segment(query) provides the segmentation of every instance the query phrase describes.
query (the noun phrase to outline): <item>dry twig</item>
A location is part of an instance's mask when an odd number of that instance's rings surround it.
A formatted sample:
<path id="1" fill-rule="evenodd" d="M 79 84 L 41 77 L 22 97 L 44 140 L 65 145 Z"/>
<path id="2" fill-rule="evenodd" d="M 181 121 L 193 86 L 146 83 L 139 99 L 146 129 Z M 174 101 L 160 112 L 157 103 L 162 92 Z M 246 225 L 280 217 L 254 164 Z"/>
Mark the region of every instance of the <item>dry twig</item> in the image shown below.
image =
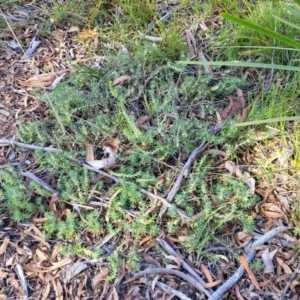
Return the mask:
<path id="1" fill-rule="evenodd" d="M 200 292 L 206 294 L 209 298 L 210 294 L 202 287 L 202 285 L 196 281 L 197 280 L 189 275 L 188 275 L 176 270 L 163 268 L 150 268 L 152 269 L 147 269 L 134 275 L 134 277 L 124 282 L 124 284 L 126 284 L 135 281 L 135 280 L 148 275 L 165 274 L 170 275 L 174 275 L 181 278 L 190 284 L 194 287 Z"/>
<path id="2" fill-rule="evenodd" d="M 171 293 L 177 297 L 182 300 L 192 300 L 192 299 L 188 297 L 184 294 L 183 293 L 176 290 L 165 284 L 161 282 L 157 282 L 156 285 L 163 289 L 165 289 L 169 291 Z"/>
<path id="3" fill-rule="evenodd" d="M 291 284 L 295 278 L 297 274 L 300 274 L 300 265 L 299 263 L 297 267 L 294 271 L 292 275 L 291 275 L 287 284 L 284 288 L 281 294 L 280 300 L 284 300 L 285 298 L 285 294 L 286 294 L 288 290 L 291 285 Z"/>
<path id="4" fill-rule="evenodd" d="M 235 273 L 222 285 L 210 296 L 208 300 L 217 300 L 221 299 L 223 294 L 235 284 L 240 279 L 243 274 L 245 270 L 242 264 Z M 263 244 L 278 234 L 287 230 L 291 229 L 291 227 L 280 226 L 268 232 L 259 239 L 252 244 L 252 248 L 256 247 Z M 256 252 L 256 250 L 251 250 L 253 251 L 250 251 L 246 258 L 249 264 L 252 260 L 255 256 Z"/>
<path id="5" fill-rule="evenodd" d="M 27 144 L 15 141 L 8 140 L 2 139 L 4 140 L 0 140 L 0 144 L 5 145 L 12 145 L 29 149 L 34 150 L 41 150 L 53 153 L 64 153 L 60 150 L 55 148 L 38 146 L 34 145 Z M 118 184 L 121 180 L 120 179 L 108 173 L 101 170 L 95 168 L 83 162 L 78 159 L 65 156 L 68 159 L 88 169 L 89 170 L 111 179 Z M 166 199 L 148 191 L 136 185 L 135 184 L 136 189 L 145 195 L 151 198 L 159 200 L 163 203 L 165 207 L 172 207 L 173 205 L 169 203 Z M 181 218 L 183 222 L 187 222 L 191 220 L 188 216 L 187 216 L 180 210 L 176 208 L 175 209 L 176 211 Z M 133 183 L 127 182 L 124 183 L 131 184 Z"/>
<path id="6" fill-rule="evenodd" d="M 168 203 L 171 203 L 184 182 L 184 180 L 188 175 L 190 171 L 193 162 L 197 157 L 199 155 L 206 149 L 209 144 L 208 142 L 203 141 L 192 153 L 182 169 L 179 175 L 168 195 L 166 199 Z M 168 206 L 164 204 L 161 209 L 158 218 L 161 220 L 163 216 L 166 211 Z"/>
<path id="7" fill-rule="evenodd" d="M 158 238 L 156 240 L 162 248 L 168 252 L 171 255 L 177 258 L 179 258 L 179 261 L 183 268 L 193 277 L 202 284 L 206 284 L 204 280 L 200 277 L 190 265 L 184 261 L 181 257 L 165 240 Z M 212 291 L 210 291 L 206 292 L 209 294 L 211 292 L 212 294 Z"/>

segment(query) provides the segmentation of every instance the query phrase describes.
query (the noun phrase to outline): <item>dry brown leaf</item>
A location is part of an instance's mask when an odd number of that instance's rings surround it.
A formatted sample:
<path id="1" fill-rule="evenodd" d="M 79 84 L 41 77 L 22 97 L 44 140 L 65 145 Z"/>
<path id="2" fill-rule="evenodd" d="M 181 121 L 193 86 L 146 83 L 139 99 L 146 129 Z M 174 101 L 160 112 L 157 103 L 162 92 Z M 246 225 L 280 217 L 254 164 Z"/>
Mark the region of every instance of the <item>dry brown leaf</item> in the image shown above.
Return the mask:
<path id="1" fill-rule="evenodd" d="M 6 260 L 5 264 L 6 268 L 7 268 L 13 265 L 15 258 L 16 257 L 12 256 L 7 260 Z"/>
<path id="2" fill-rule="evenodd" d="M 120 85 L 121 85 L 131 80 L 132 80 L 133 77 L 128 75 L 124 75 L 122 76 L 121 76 L 117 78 L 113 81 L 113 86 Z"/>
<path id="3" fill-rule="evenodd" d="M 238 300 L 245 300 L 240 293 L 240 291 L 238 285 L 239 284 L 236 284 L 235 289 L 236 295 Z"/>
<path id="4" fill-rule="evenodd" d="M 233 105 L 232 112 L 234 116 L 238 115 L 242 115 L 246 104 L 243 93 L 241 89 L 238 88 L 236 89 L 237 97 L 234 97 L 233 101 Z"/>
<path id="5" fill-rule="evenodd" d="M 293 237 L 286 233 L 284 233 L 280 235 L 282 236 L 282 237 L 289 242 L 294 243 L 299 245 L 300 244 L 300 240 L 297 239 Z"/>
<path id="6" fill-rule="evenodd" d="M 105 56 L 93 55 L 95 56 L 91 56 L 86 58 L 78 58 L 70 63 L 73 65 L 75 65 L 79 63 L 84 63 L 90 61 L 96 62 L 100 62 L 102 63 L 107 60 L 107 57 Z"/>
<path id="7" fill-rule="evenodd" d="M 36 264 L 37 263 L 31 263 L 24 266 L 24 268 L 28 269 L 30 271 L 38 273 L 42 273 L 52 271 L 60 268 L 71 263 L 72 263 L 72 259 L 69 257 L 66 258 L 58 262 L 54 262 L 51 267 L 44 267 L 38 268 Z"/>
<path id="8" fill-rule="evenodd" d="M 230 175 L 235 175 L 236 171 L 236 167 L 234 163 L 231 161 L 226 161 L 224 165 L 225 168 L 229 171 Z"/>
<path id="9" fill-rule="evenodd" d="M 262 259 L 265 266 L 264 272 L 265 274 L 268 273 L 274 272 L 275 267 L 273 263 L 273 261 L 274 257 L 278 250 L 277 249 L 277 248 L 271 252 L 269 252 L 269 248 L 266 248 L 262 254 Z"/>
<path id="10" fill-rule="evenodd" d="M 83 271 L 88 267 L 86 263 L 84 262 L 77 262 L 69 267 L 63 271 L 63 277 L 62 275 L 65 284 L 68 284 L 71 280 L 73 278 Z"/>
<path id="11" fill-rule="evenodd" d="M 203 153 L 203 155 L 217 155 L 225 157 L 227 157 L 227 153 L 223 151 L 216 149 L 207 149 L 209 150 L 205 150 Z"/>
<path id="12" fill-rule="evenodd" d="M 4 254 L 10 241 L 9 235 L 8 237 L 6 234 L 5 238 L 0 247 L 0 255 Z"/>
<path id="13" fill-rule="evenodd" d="M 118 294 L 116 288 L 114 287 L 113 286 L 111 294 L 109 294 L 113 296 L 113 300 L 119 300 Z"/>
<path id="14" fill-rule="evenodd" d="M 33 76 L 30 78 L 24 81 L 20 81 L 19 79 L 18 83 L 23 86 L 30 87 L 47 87 L 51 85 L 54 82 L 57 77 L 58 76 L 63 74 L 69 72 L 69 69 L 64 69 L 66 70 L 62 70 L 55 72 L 51 72 Z"/>
<path id="15" fill-rule="evenodd" d="M 203 31 L 207 31 L 208 29 L 208 28 L 204 22 L 202 20 L 200 23 L 199 21 L 199 25 L 200 27 Z"/>
<path id="16" fill-rule="evenodd" d="M 137 286 L 132 286 L 134 287 L 131 287 L 127 293 L 124 298 L 124 300 L 130 300 L 135 299 L 140 290 L 141 289 Z"/>
<path id="17" fill-rule="evenodd" d="M 56 280 L 54 277 L 53 282 L 53 287 L 56 294 L 56 300 L 64 300 L 63 297 L 63 289 L 61 284 L 59 280 L 59 279 L 56 278 Z"/>
<path id="18" fill-rule="evenodd" d="M 211 288 L 216 286 L 217 285 L 221 284 L 222 282 L 223 281 L 219 279 L 215 281 L 210 283 L 203 284 L 203 287 L 207 289 L 207 288 Z"/>
<path id="19" fill-rule="evenodd" d="M 67 35 L 67 32 L 61 29 L 58 29 L 51 32 L 51 33 L 57 40 L 61 42 L 64 41 Z"/>
<path id="20" fill-rule="evenodd" d="M 283 211 L 276 205 L 272 203 L 263 203 L 261 206 L 262 212 L 266 217 L 275 218 L 282 218 L 284 215 Z"/>
<path id="21" fill-rule="evenodd" d="M 261 282 L 259 282 L 260 287 L 264 287 L 269 285 L 271 283 L 271 279 L 268 279 L 268 280 Z"/>
<path id="22" fill-rule="evenodd" d="M 49 257 L 46 253 L 42 251 L 38 248 L 37 248 L 35 252 L 35 261 L 37 262 L 41 262 L 45 261 L 49 259 Z"/>
<path id="23" fill-rule="evenodd" d="M 244 108 L 242 113 L 241 122 L 245 122 L 247 120 L 249 112 L 248 108 Z"/>
<path id="24" fill-rule="evenodd" d="M 192 238 L 193 237 L 187 236 L 178 236 L 178 241 L 181 242 L 190 242 Z"/>
<path id="25" fill-rule="evenodd" d="M 50 292 L 50 284 L 51 283 L 47 282 L 46 287 L 44 287 L 42 294 L 42 299 L 40 300 L 47 300 L 48 298 L 48 296 Z"/>
<path id="26" fill-rule="evenodd" d="M 228 106 L 222 111 L 221 111 L 219 115 L 220 115 L 221 120 L 223 120 L 227 119 L 232 109 L 233 105 L 233 103 L 232 98 L 229 98 L 230 102 L 229 106 Z"/>
<path id="27" fill-rule="evenodd" d="M 18 281 L 18 279 L 17 281 L 14 275 L 10 277 L 10 284 L 13 288 L 18 296 L 22 297 L 22 299 L 25 295 L 26 297 L 26 295 Z"/>
<path id="28" fill-rule="evenodd" d="M 151 263 L 159 267 L 162 267 L 159 261 L 157 260 L 147 253 L 141 253 L 141 255 L 146 261 Z"/>
<path id="29" fill-rule="evenodd" d="M 173 261 L 177 264 L 177 266 L 169 264 L 166 268 L 168 268 L 169 265 L 169 268 L 173 269 L 179 267 L 180 269 L 181 263 L 181 259 L 183 259 L 179 256 L 177 257 L 175 256 L 169 255 L 165 257 Z"/>
<path id="30" fill-rule="evenodd" d="M 116 156 L 119 146 L 119 140 L 110 140 L 105 142 L 104 141 L 103 151 L 104 149 L 104 154 L 106 157 L 100 160 L 89 160 L 91 161 L 86 160 L 86 163 L 90 165 L 95 168 L 99 169 L 106 168 L 110 168 L 114 166 L 116 162 Z"/>
<path id="31" fill-rule="evenodd" d="M 89 161 L 93 161 L 95 160 L 94 155 L 94 149 L 93 145 L 86 143 L 84 143 L 86 150 L 86 159 L 87 163 Z"/>
<path id="32" fill-rule="evenodd" d="M 269 211 L 264 211 L 263 213 L 266 217 L 271 218 L 276 218 L 274 219 L 278 218 L 282 218 L 283 216 L 283 215 L 277 212 Z"/>
<path id="33" fill-rule="evenodd" d="M 224 109 L 220 114 L 221 119 L 223 120 L 227 119 L 230 115 L 237 116 L 237 115 L 242 116 L 243 120 L 247 118 L 247 112 L 245 109 L 246 101 L 245 101 L 243 93 L 241 89 L 238 88 L 236 89 L 237 97 L 235 97 L 229 96 L 229 100 L 230 102 L 229 106 Z"/>
<path id="34" fill-rule="evenodd" d="M 234 175 L 239 178 L 241 178 L 243 176 L 241 171 L 240 170 L 234 163 L 235 162 L 230 161 L 226 161 L 224 166 L 230 173 L 230 175 Z"/>
<path id="35" fill-rule="evenodd" d="M 154 238 L 154 236 L 152 235 L 150 235 L 145 237 L 139 242 L 139 246 L 141 246 L 145 243 Z"/>
<path id="36" fill-rule="evenodd" d="M 293 273 L 289 266 L 285 263 L 284 262 L 281 258 L 277 257 L 275 257 L 276 260 L 278 264 L 282 267 L 286 274 L 291 274 Z"/>
<path id="37" fill-rule="evenodd" d="M 92 29 L 94 30 L 88 29 L 84 29 L 79 33 L 78 34 L 76 38 L 79 40 L 93 39 L 98 36 L 98 34 L 97 29 Z"/>
<path id="38" fill-rule="evenodd" d="M 208 282 L 208 283 L 212 283 L 213 281 L 211 274 L 207 267 L 203 264 L 200 264 L 201 271 L 203 272 Z"/>
<path id="39" fill-rule="evenodd" d="M 117 139 L 113 139 L 115 140 L 109 140 L 104 142 L 103 144 L 105 147 L 109 147 L 113 149 L 113 151 L 117 152 L 119 148 L 120 141 Z"/>
<path id="40" fill-rule="evenodd" d="M 106 277 L 109 273 L 109 269 L 107 267 L 103 267 L 99 273 L 93 278 L 93 283 L 94 289 L 97 289 L 103 280 L 105 280 Z"/>
<path id="41" fill-rule="evenodd" d="M 139 126 L 148 121 L 151 120 L 151 117 L 146 115 L 144 116 L 139 117 L 137 121 L 136 122 L 137 125 Z"/>
<path id="42" fill-rule="evenodd" d="M 116 153 L 109 147 L 103 147 L 104 151 L 104 154 L 108 155 L 106 156 L 108 157 L 100 160 L 88 161 L 86 162 L 93 167 L 98 169 L 109 168 L 114 166 L 116 162 Z"/>
<path id="43" fill-rule="evenodd" d="M 240 260 L 243 266 L 247 272 L 251 281 L 255 287 L 259 290 L 260 290 L 260 287 L 258 282 L 253 272 L 248 263 L 248 262 L 244 256 L 240 256 Z"/>
<path id="44" fill-rule="evenodd" d="M 72 26 L 66 31 L 71 33 L 74 32 L 79 32 L 79 27 L 77 26 Z"/>
<path id="45" fill-rule="evenodd" d="M 246 183 L 249 187 L 251 195 L 253 195 L 255 192 L 255 179 L 251 177 L 249 173 L 248 172 L 244 172 L 242 173 L 238 166 L 237 166 L 231 161 L 226 161 L 224 165 L 224 166 L 230 173 L 230 175 L 234 175 L 238 178 L 240 178 L 244 177 L 244 179 Z"/>
<path id="46" fill-rule="evenodd" d="M 7 278 L 9 274 L 7 273 L 9 272 L 0 271 L 0 279 L 1 281 Z"/>

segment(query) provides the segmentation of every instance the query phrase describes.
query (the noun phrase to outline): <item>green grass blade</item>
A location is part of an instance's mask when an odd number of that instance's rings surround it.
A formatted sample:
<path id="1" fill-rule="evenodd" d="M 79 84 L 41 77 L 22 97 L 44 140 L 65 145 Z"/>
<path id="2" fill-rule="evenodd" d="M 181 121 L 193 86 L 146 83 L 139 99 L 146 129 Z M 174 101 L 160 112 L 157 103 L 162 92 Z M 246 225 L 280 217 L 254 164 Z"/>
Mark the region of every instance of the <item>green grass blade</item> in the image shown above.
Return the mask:
<path id="1" fill-rule="evenodd" d="M 270 123 L 282 122 L 291 121 L 296 121 L 300 120 L 300 116 L 292 116 L 294 117 L 289 117 L 275 118 L 262 120 L 248 121 L 250 122 L 235 123 L 234 126 L 239 127 L 249 126 L 254 125 L 258 125 Z"/>
<path id="2" fill-rule="evenodd" d="M 227 46 L 227 48 L 242 48 L 264 50 L 278 50 L 291 51 L 295 51 L 299 52 L 300 50 L 300 49 L 290 48 L 283 47 L 261 46 Z M 217 48 L 221 48 L 221 46 L 219 47 L 214 47 Z"/>
<path id="3" fill-rule="evenodd" d="M 270 50 L 268 49 L 264 49 L 258 48 L 260 49 L 252 49 L 251 51 L 251 49 L 243 51 L 239 53 L 240 55 L 247 56 L 252 54 L 259 53 Z"/>
<path id="4" fill-rule="evenodd" d="M 274 15 L 273 17 L 278 20 L 282 22 L 283 23 L 287 24 L 289 26 L 297 29 L 300 30 L 300 26 L 298 26 L 281 18 L 277 16 Z"/>
<path id="5" fill-rule="evenodd" d="M 221 16 L 226 19 L 240 25 L 265 35 L 269 36 L 270 38 L 278 40 L 298 49 L 300 49 L 300 43 L 290 38 L 265 28 L 248 21 L 239 18 L 229 14 L 223 13 L 221 13 Z"/>
<path id="6" fill-rule="evenodd" d="M 299 67 L 280 65 L 273 64 L 253 63 L 249 62 L 233 61 L 215 62 L 217 61 L 177 61 L 177 63 L 184 64 L 204 65 L 221 66 L 242 67 L 262 68 L 271 69 L 275 69 L 293 71 L 300 71 L 300 65 Z"/>
<path id="7" fill-rule="evenodd" d="M 284 3 L 282 3 L 283 7 L 292 13 L 296 18 L 300 19 L 300 13 L 288 5 L 287 5 Z"/>
<path id="8" fill-rule="evenodd" d="M 300 0 L 293 0 L 294 2 L 300 6 Z"/>

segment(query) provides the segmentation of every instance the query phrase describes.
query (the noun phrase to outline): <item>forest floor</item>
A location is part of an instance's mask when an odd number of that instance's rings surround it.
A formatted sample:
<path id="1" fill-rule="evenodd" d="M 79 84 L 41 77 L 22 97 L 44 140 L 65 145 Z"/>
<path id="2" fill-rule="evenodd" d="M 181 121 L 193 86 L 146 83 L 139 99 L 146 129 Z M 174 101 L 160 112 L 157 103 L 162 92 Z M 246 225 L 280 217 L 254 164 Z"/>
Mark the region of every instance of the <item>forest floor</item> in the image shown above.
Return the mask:
<path id="1" fill-rule="evenodd" d="M 300 115 L 299 72 L 245 67 L 238 68 L 188 65 L 178 61 L 212 61 L 239 60 L 293 65 L 298 59 L 298 52 L 262 48 L 274 46 L 273 41 L 224 21 L 219 14 L 224 11 L 259 21 L 267 27 L 272 26 L 271 13 L 284 13 L 270 1 L 210 1 L 133 1 L 125 0 L 81 2 L 67 0 L 63 1 L 0 1 L 0 224 L 0 299 L 211 299 L 300 299 L 299 265 L 300 243 L 300 166 L 299 121 L 269 122 L 254 126 L 245 122 Z"/>

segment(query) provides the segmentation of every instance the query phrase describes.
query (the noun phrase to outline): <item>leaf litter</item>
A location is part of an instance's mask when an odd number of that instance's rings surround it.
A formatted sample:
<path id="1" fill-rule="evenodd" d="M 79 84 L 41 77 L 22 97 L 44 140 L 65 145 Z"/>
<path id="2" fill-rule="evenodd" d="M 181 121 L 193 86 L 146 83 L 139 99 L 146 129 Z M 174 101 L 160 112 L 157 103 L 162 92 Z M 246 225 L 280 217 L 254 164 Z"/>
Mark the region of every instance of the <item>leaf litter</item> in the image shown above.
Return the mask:
<path id="1" fill-rule="evenodd" d="M 177 297 L 203 298 L 193 286 L 187 284 L 185 280 L 179 281 L 176 275 L 150 274 L 136 283 L 124 284 L 123 279 L 129 280 L 134 273 L 123 265 L 118 276 L 112 284 L 106 280 L 109 270 L 101 261 L 96 261 L 94 265 L 83 257 L 78 257 L 74 259 L 61 257 L 54 241 L 46 242 L 41 231 L 44 220 L 36 218 L 31 228 L 23 224 L 16 224 L 5 214 L 0 217 L 0 299 L 9 299 L 7 295 L 13 295 L 11 299 L 26 297 L 28 293 L 35 299 L 86 299 L 93 293 L 100 299 L 143 299 L 146 292 L 159 300 L 178 292 Z M 27 122 L 38 116 L 44 117 L 44 107 L 36 103 L 36 98 L 27 93 L 36 88 L 55 86 L 57 78 L 64 80 L 61 76 L 69 72 L 66 60 L 70 46 L 77 37 L 80 43 L 75 45 L 76 63 L 86 62 L 92 58 L 84 54 L 82 43 L 93 42 L 97 47 L 99 35 L 96 30 L 86 29 L 81 30 L 75 26 L 51 32 L 56 42 L 49 38 L 46 49 L 39 47 L 40 41 L 36 39 L 36 30 L 33 26 L 26 31 L 27 56 L 32 57 L 30 61 L 23 60 L 22 55 L 15 50 L 0 56 L 1 66 L 5 71 L 5 77 L 1 74 L 3 81 L 0 91 L 1 99 L 1 138 L 14 138 L 15 116 L 20 114 Z M 249 276 L 245 275 L 236 285 L 234 289 L 225 292 L 224 297 L 237 296 L 245 299 L 271 297 L 285 299 L 292 299 L 299 294 L 299 270 L 298 259 L 299 251 L 295 253 L 295 246 L 300 242 L 287 232 L 278 235 L 257 249 L 257 258 L 262 258 L 264 271 L 258 273 L 242 258 L 243 264 L 246 268 Z M 270 164 L 276 162 L 279 168 L 288 168 L 294 156 L 289 147 L 281 147 L 282 151 L 278 151 L 278 147 L 268 147 L 251 152 L 252 157 L 246 159 L 240 164 L 256 166 L 247 168 L 238 166 L 230 161 L 225 161 L 225 167 L 232 176 L 245 180 L 251 192 L 261 194 L 264 200 L 250 213 L 255 213 L 258 220 L 257 227 L 266 234 L 271 228 L 286 223 L 296 225 L 299 220 L 290 220 L 291 206 L 296 204 L 298 195 L 293 186 L 286 185 L 287 175 L 279 172 L 273 189 L 270 192 L 268 180 L 254 180 L 255 176 L 263 176 L 258 167 L 258 160 L 262 159 Z M 179 252 L 171 254 L 173 264 L 167 264 L 165 260 L 155 249 L 156 244 L 151 236 L 140 244 L 138 251 L 141 255 L 141 264 L 153 264 L 167 272 L 168 267 L 190 274 L 200 283 L 199 275 L 205 279 L 205 289 L 218 288 L 233 272 L 237 262 L 230 254 L 231 246 L 207 245 L 213 249 L 218 249 L 215 254 L 225 261 L 223 268 L 205 259 L 201 260 L 188 254 L 177 242 L 180 237 L 167 236 L 170 248 Z M 103 159 L 94 160 L 94 147 L 86 144 L 86 162 L 100 169 L 113 168 L 116 164 L 116 157 L 120 143 L 116 140 L 109 140 L 103 143 Z M 236 97 L 229 97 L 229 106 L 219 113 L 219 122 L 224 121 L 233 116 L 238 116 L 245 120 L 247 116 L 246 102 L 242 91 L 238 88 Z M 227 227 L 224 232 L 232 233 L 231 238 L 222 240 L 223 244 L 238 247 L 247 253 L 256 237 L 244 232 L 241 228 Z M 196 33 L 188 34 L 190 52 L 202 57 L 204 53 L 197 53 Z M 4 164 L 13 150 L 13 146 L 2 144 L 0 156 Z M 101 243 L 101 247 L 112 247 L 117 243 L 118 235 L 111 235 Z M 11 15 L 7 11 L 4 16 L 13 22 L 22 21 L 29 16 L 19 14 Z M 125 84 L 133 78 L 129 74 L 115 78 L 114 86 Z M 146 115 L 137 120 L 137 125 L 142 127 L 152 119 Z M 57 213 L 60 208 L 55 206 L 58 195 L 52 195 L 52 211 Z M 201 30 L 206 30 L 212 24 L 200 22 Z M 40 76 L 32 73 L 32 65 L 39 70 Z M 265 148 L 275 150 L 265 158 Z M 94 60 L 105 62 L 105 56 L 98 56 Z M 93 292 L 89 286 L 89 278 L 93 278 Z M 152 280 L 151 289 L 147 286 L 147 279 Z M 158 181 L 163 185 L 165 180 L 163 175 Z M 237 237 L 238 229 L 244 236 Z M 53 56 L 53 60 L 44 58 Z M 52 71 L 44 73 L 44 69 Z M 47 40 L 42 40 L 44 46 Z M 57 42 L 62 43 L 59 48 Z M 10 291 L 4 295 L 5 290 Z M 69 37 L 73 34 L 74 39 Z"/>

